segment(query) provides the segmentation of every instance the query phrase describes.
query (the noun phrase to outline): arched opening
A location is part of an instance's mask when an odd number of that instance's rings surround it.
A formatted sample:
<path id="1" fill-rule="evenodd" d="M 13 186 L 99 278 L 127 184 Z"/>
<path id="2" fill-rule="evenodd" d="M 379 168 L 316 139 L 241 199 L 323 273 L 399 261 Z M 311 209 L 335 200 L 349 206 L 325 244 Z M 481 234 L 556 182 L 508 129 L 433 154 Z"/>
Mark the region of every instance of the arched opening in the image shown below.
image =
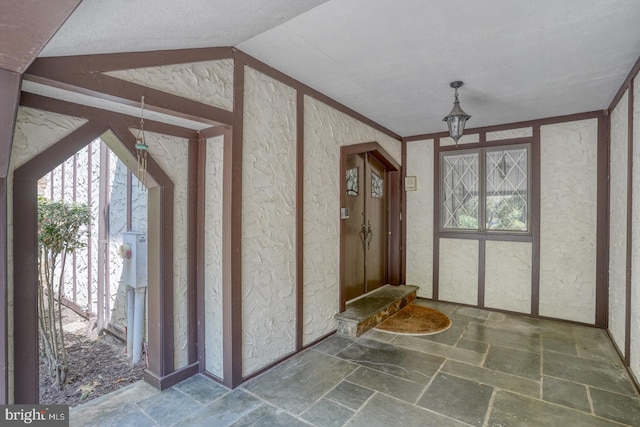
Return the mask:
<path id="1" fill-rule="evenodd" d="M 119 125 L 109 127 L 103 124 L 89 122 L 15 170 L 13 187 L 14 233 L 13 239 L 14 261 L 14 345 L 15 352 L 14 371 L 14 399 L 16 403 L 38 403 L 38 338 L 37 315 L 37 183 L 39 178 L 95 139 L 101 137 L 120 160 L 132 171 L 136 171 L 135 138 L 126 127 Z M 173 189 L 173 183 L 157 164 L 149 157 L 148 174 L 148 255 L 148 350 L 149 366 L 145 373 L 145 379 L 157 386 L 161 385 L 162 378 L 173 371 L 173 262 Z"/>

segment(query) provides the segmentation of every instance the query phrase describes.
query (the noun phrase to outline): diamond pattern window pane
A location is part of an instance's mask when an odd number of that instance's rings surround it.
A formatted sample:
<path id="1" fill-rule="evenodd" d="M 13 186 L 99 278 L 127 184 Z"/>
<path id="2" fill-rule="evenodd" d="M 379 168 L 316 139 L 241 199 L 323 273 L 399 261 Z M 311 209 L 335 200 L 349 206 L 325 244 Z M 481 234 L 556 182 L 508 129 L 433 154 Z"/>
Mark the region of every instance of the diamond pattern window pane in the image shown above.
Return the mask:
<path id="1" fill-rule="evenodd" d="M 442 182 L 443 186 L 442 228 L 461 229 L 478 229 L 479 184 L 478 173 L 478 152 L 473 153 L 449 154 L 443 156 Z"/>
<path id="2" fill-rule="evenodd" d="M 523 231 L 528 231 L 528 151 L 525 147 L 503 150 L 486 152 L 486 230 Z"/>

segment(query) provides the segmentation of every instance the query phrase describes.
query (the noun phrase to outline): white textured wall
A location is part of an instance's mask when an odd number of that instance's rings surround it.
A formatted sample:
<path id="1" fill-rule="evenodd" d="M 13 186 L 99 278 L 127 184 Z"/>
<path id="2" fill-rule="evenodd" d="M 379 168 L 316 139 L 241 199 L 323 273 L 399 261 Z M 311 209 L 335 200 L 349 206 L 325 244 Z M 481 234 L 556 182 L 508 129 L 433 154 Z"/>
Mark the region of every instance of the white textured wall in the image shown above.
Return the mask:
<path id="1" fill-rule="evenodd" d="M 233 59 L 228 59 L 221 60 L 143 68 L 109 72 L 105 74 L 142 85 L 231 111 L 233 107 Z"/>
<path id="2" fill-rule="evenodd" d="M 579 121 L 541 126 L 541 174 L 540 291 L 539 315 L 588 323 L 595 323 L 597 200 L 597 118 Z"/>
<path id="3" fill-rule="evenodd" d="M 627 177 L 628 147 L 628 96 L 626 92 L 610 116 L 610 197 L 609 278 L 609 315 L 608 328 L 618 348 L 623 351 L 625 347 L 626 278 L 627 222 Z"/>
<path id="4" fill-rule="evenodd" d="M 433 226 L 434 202 L 433 198 L 434 180 L 434 140 L 407 142 L 406 176 L 415 176 L 417 181 L 416 191 L 407 191 L 406 220 L 407 225 L 406 258 L 406 284 L 419 286 L 417 296 L 431 299 L 433 295 Z"/>
<path id="5" fill-rule="evenodd" d="M 296 94 L 295 90 L 246 66 L 244 104 L 242 200 L 242 280 L 243 296 L 242 318 L 243 338 L 243 374 L 247 375 L 290 353 L 295 352 L 296 280 L 295 270 L 296 250 L 295 238 L 296 128 Z"/>
<path id="6" fill-rule="evenodd" d="M 204 240 L 204 268 L 205 352 L 205 369 L 212 374 L 220 378 L 223 376 L 222 293 L 222 241 L 223 225 L 222 221 L 223 209 L 222 203 L 223 185 L 223 160 L 224 138 L 220 136 L 206 140 L 205 204 L 204 221 Z"/>
<path id="7" fill-rule="evenodd" d="M 304 137 L 304 285 L 304 344 L 310 343 L 335 329 L 334 315 L 339 311 L 339 216 L 340 166 L 340 146 L 376 141 L 400 164 L 402 143 L 338 111 L 315 99 L 305 96 Z"/>
<path id="8" fill-rule="evenodd" d="M 12 204 L 13 196 L 13 171 L 52 145 L 84 124 L 85 120 L 23 107 L 19 107 L 17 116 L 8 176 L 7 191 L 8 210 L 7 215 L 7 279 L 8 285 L 7 294 L 8 307 L 7 307 L 9 342 L 8 355 L 9 373 L 8 378 L 9 402 L 13 400 L 14 377 L 13 326 L 13 215 L 21 213 L 14 213 Z"/>
<path id="9" fill-rule="evenodd" d="M 640 380 L 640 79 L 635 78 L 634 94 L 633 131 L 633 175 L 632 198 L 633 202 L 632 245 L 632 285 L 631 296 L 632 300 L 631 317 L 631 331 L 636 331 L 631 334 L 631 350 L 630 367 L 636 378 Z"/>
<path id="10" fill-rule="evenodd" d="M 490 132 L 486 132 L 486 140 L 487 142 L 499 140 L 528 137 L 531 137 L 533 133 L 531 126 L 526 128 L 522 128 L 512 129 Z"/>
<path id="11" fill-rule="evenodd" d="M 188 361 L 187 310 L 187 272 L 188 268 L 187 261 L 187 213 L 188 205 L 187 200 L 188 166 L 188 140 L 149 132 L 145 132 L 146 141 L 149 147 L 149 154 L 165 172 L 174 183 L 174 285 L 174 346 L 175 368 L 178 369 L 187 365 Z"/>
<path id="12" fill-rule="evenodd" d="M 485 307 L 494 308 L 524 313 L 530 313 L 531 307 L 532 248 L 531 242 L 486 241 L 485 252 Z"/>
<path id="13" fill-rule="evenodd" d="M 479 244 L 477 240 L 452 239 L 440 238 L 439 287 L 439 299 L 446 301 L 477 305 L 478 298 L 478 274 L 479 252 Z"/>

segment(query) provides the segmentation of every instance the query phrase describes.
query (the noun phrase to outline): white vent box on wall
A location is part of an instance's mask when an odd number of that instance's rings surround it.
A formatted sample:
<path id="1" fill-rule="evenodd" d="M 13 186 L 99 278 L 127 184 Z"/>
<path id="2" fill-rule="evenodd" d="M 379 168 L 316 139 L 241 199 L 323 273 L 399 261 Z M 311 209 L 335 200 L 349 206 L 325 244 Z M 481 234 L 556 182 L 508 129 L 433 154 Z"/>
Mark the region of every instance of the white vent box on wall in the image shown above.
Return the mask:
<path id="1" fill-rule="evenodd" d="M 147 244 L 146 235 L 142 233 L 130 232 L 125 232 L 123 235 L 123 243 L 120 248 L 120 255 L 123 259 L 123 266 L 121 280 L 123 283 L 134 288 L 147 287 L 148 280 L 147 277 Z"/>

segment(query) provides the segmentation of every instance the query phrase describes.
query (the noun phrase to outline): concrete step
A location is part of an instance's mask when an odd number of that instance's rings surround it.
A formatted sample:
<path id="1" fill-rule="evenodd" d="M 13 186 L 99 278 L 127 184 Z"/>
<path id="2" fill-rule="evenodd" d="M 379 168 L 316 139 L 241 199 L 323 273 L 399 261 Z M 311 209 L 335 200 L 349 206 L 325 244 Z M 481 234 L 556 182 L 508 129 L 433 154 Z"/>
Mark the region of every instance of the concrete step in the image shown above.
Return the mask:
<path id="1" fill-rule="evenodd" d="M 385 285 L 348 303 L 344 312 L 336 314 L 337 326 L 337 333 L 343 335 L 354 337 L 358 337 L 362 334 L 398 311 L 402 308 L 416 299 L 417 286 L 407 285 L 394 286 L 392 285 Z"/>

